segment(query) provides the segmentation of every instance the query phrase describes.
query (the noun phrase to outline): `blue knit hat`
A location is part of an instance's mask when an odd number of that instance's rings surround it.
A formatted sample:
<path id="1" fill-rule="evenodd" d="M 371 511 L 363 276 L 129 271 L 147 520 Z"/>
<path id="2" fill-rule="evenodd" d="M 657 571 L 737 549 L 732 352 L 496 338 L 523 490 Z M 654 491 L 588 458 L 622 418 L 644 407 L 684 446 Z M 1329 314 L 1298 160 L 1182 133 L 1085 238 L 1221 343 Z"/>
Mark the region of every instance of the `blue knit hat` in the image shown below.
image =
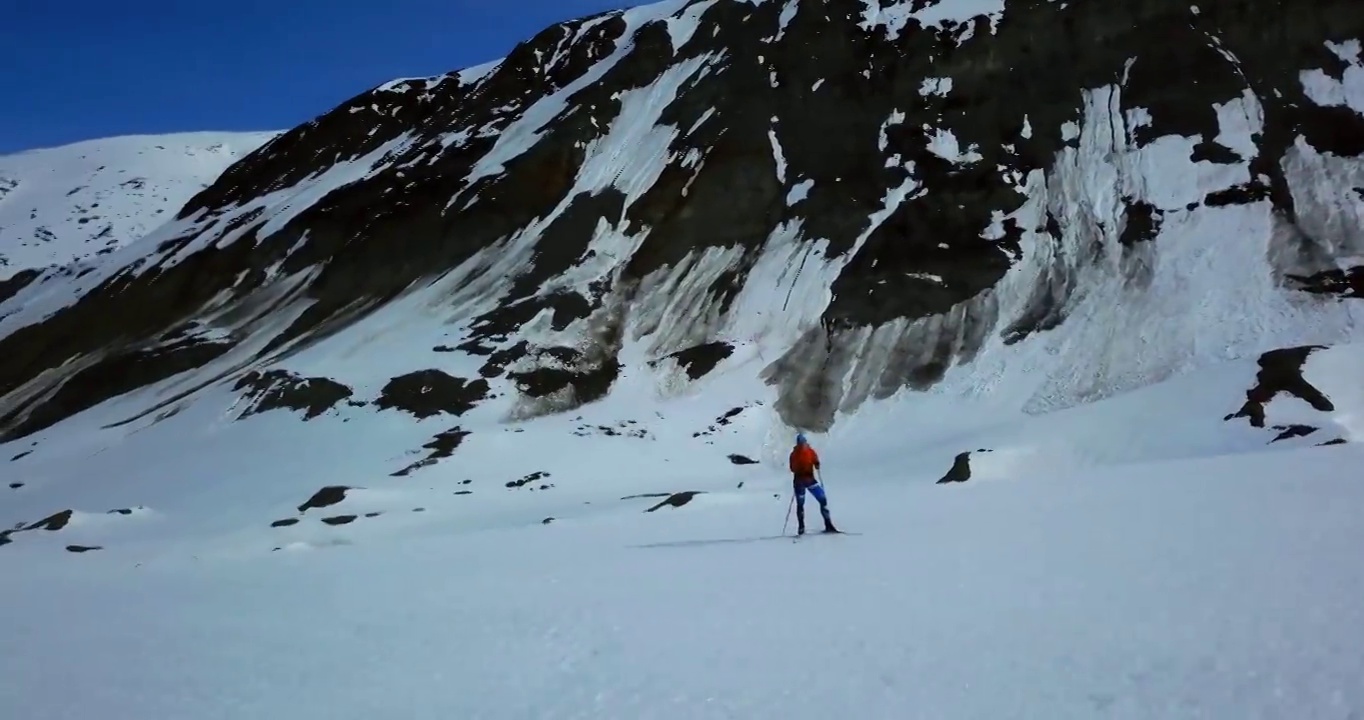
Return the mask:
<path id="1" fill-rule="evenodd" d="M 796 436 L 796 444 L 800 445 L 807 443 L 807 439 L 803 433 L 798 433 Z"/>

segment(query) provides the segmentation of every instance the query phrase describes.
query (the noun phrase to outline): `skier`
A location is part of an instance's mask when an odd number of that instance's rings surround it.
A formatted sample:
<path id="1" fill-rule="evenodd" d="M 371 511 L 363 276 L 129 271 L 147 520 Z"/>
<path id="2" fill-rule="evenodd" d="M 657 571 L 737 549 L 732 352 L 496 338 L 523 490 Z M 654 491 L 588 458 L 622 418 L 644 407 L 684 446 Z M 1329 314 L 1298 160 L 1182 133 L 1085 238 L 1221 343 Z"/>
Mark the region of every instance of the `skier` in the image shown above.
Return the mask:
<path id="1" fill-rule="evenodd" d="M 797 533 L 801 535 L 805 534 L 804 503 L 807 490 L 813 495 L 818 502 L 825 525 L 824 531 L 830 533 L 838 532 L 831 520 L 826 494 L 824 489 L 815 476 L 815 471 L 820 468 L 819 456 L 802 433 L 796 435 L 796 443 L 789 457 L 789 467 L 793 475 L 793 491 L 795 496 L 798 525 Z"/>

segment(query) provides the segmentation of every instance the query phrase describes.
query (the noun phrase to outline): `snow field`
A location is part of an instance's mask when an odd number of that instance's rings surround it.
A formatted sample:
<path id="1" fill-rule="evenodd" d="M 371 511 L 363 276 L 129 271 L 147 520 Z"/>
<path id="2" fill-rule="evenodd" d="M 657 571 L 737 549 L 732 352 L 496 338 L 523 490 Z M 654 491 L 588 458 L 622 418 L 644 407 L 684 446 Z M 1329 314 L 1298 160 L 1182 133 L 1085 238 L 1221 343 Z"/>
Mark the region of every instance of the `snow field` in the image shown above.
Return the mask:
<path id="1" fill-rule="evenodd" d="M 1350 561 L 1364 534 L 1352 509 L 1364 498 L 1364 487 L 1339 470 L 1362 459 L 1348 446 L 1154 464 L 951 488 L 868 480 L 846 465 L 830 491 L 837 520 L 861 536 L 774 539 L 786 500 L 767 496 L 643 514 L 631 509 L 539 527 L 393 537 L 242 561 L 180 559 L 136 568 L 93 553 L 66 564 L 7 559 L 25 577 L 6 596 L 27 612 L 3 614 L 4 631 L 24 652 L 4 655 L 0 707 L 13 717 L 76 718 L 98 711 L 105 717 L 339 717 L 654 718 L 825 717 L 843 711 L 866 717 L 1344 718 L 1364 707 L 1358 640 L 1364 636 L 1364 569 Z"/>

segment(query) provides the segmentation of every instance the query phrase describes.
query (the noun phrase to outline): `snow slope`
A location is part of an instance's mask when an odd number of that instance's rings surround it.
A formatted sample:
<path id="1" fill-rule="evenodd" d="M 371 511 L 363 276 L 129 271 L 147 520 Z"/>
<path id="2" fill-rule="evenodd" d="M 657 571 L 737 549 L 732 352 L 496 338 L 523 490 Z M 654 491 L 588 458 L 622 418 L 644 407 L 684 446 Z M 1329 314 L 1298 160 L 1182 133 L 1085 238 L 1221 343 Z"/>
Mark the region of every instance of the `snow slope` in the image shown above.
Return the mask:
<path id="1" fill-rule="evenodd" d="M 30 268 L 42 268 L 105 253 L 137 239 L 173 217 L 187 200 L 214 181 L 228 166 L 279 134 L 274 132 L 237 133 L 193 132 L 175 134 L 113 137 L 0 156 L 0 280 Z"/>
<path id="2" fill-rule="evenodd" d="M 1286 448 L 1219 414 L 1236 409 L 1254 369 L 1234 362 L 1224 368 L 1067 411 L 982 428 L 969 411 L 925 406 L 912 396 L 875 404 L 881 421 L 820 442 L 835 519 L 855 536 L 782 539 L 786 479 L 768 467 L 714 463 L 705 444 L 752 449 L 765 439 L 764 414 L 745 410 L 715 435 L 692 439 L 686 431 L 720 407 L 716 396 L 588 406 L 578 427 L 640 417 L 648 436 L 574 436 L 563 418 L 542 418 L 506 430 L 502 453 L 459 453 L 458 471 L 353 491 L 337 505 L 305 511 L 298 525 L 212 533 L 191 518 L 191 500 L 230 520 L 296 515 L 274 487 L 300 478 L 236 476 L 186 494 L 157 476 L 159 460 L 143 455 L 138 476 L 104 483 L 134 457 L 174 443 L 204 447 L 206 438 L 170 437 L 162 424 L 85 460 L 81 512 L 63 529 L 19 532 L 0 560 L 12 582 L 0 626 L 15 650 L 0 656 L 0 716 L 29 718 L 262 717 L 557 718 L 826 718 L 833 714 L 904 718 L 1349 718 L 1363 711 L 1364 566 L 1354 560 L 1364 539 L 1360 445 Z M 924 456 L 943 440 L 891 419 L 929 416 L 969 441 L 995 442 L 993 470 L 964 485 L 933 485 L 942 465 Z M 1302 375 L 1337 402 L 1331 417 L 1348 424 L 1364 407 L 1351 379 L 1364 348 L 1349 346 L 1311 354 Z M 310 482 L 350 480 L 348 454 L 329 452 L 326 437 L 289 437 Z M 259 452 L 285 453 L 278 425 L 260 416 L 209 431 L 216 436 L 251 431 Z M 523 488 L 487 487 L 539 461 L 554 474 Z M 659 490 L 700 490 L 688 503 L 645 512 L 661 499 L 620 496 Z M 202 478 L 224 472 L 234 458 L 208 454 L 195 458 Z M 151 504 L 107 516 L 101 509 L 136 494 Z M 108 546 L 56 562 L 64 544 Z M 1268 416 L 1308 414 L 1277 397 Z M 355 521 L 330 526 L 317 518 L 348 516 Z"/>

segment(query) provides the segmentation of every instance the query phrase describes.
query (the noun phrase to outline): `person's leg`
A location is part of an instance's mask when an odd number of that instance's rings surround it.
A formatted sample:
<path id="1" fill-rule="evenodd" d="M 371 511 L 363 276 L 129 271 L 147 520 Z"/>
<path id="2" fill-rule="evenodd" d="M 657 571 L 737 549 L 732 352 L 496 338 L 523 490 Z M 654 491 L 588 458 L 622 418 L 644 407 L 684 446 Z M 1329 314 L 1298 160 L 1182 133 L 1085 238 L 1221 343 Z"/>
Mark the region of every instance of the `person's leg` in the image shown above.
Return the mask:
<path id="1" fill-rule="evenodd" d="M 804 511 L 804 507 L 806 487 L 798 480 L 793 480 L 793 491 L 796 502 L 796 512 L 798 524 L 798 534 L 803 534 L 805 530 Z"/>
<path id="2" fill-rule="evenodd" d="M 809 488 L 810 493 L 815 497 L 819 504 L 821 514 L 825 524 L 825 530 L 828 531 L 835 529 L 832 523 L 826 494 L 822 485 L 817 483 Z"/>

